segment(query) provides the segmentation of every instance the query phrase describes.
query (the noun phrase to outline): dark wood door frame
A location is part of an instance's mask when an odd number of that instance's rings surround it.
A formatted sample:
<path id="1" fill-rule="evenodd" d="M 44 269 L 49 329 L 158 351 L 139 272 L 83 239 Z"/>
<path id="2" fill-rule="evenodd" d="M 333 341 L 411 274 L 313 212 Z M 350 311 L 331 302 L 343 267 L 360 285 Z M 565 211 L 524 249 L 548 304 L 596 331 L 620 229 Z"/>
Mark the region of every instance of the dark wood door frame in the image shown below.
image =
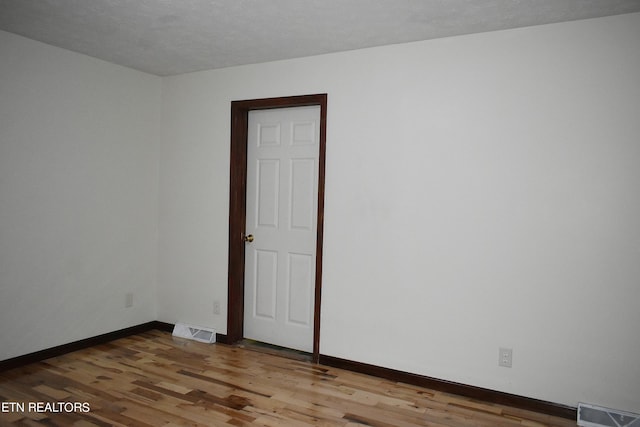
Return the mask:
<path id="1" fill-rule="evenodd" d="M 309 106 L 320 105 L 320 138 L 318 172 L 319 172 L 316 259 L 313 349 L 313 362 L 319 361 L 320 315 L 322 266 L 325 172 L 327 94 L 308 95 L 235 101 L 231 102 L 230 191 L 229 226 L 228 302 L 227 333 L 227 343 L 234 343 L 243 339 L 244 299 L 245 244 L 243 239 L 246 228 L 247 145 L 248 112 L 253 110 Z"/>

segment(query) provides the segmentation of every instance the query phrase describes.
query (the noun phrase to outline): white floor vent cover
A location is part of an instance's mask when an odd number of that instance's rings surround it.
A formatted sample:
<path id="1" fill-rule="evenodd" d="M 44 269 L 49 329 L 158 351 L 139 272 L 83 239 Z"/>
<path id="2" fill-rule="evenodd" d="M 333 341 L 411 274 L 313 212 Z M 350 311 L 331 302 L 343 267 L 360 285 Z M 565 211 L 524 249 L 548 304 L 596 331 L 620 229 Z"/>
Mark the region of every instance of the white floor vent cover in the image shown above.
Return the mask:
<path id="1" fill-rule="evenodd" d="M 628 412 L 620 411 L 588 404 L 579 403 L 578 410 L 578 418 L 577 422 L 578 426 L 591 427 L 640 427 L 640 415 Z"/>
<path id="2" fill-rule="evenodd" d="M 178 337 L 190 339 L 201 342 L 206 343 L 216 343 L 216 333 L 213 329 L 183 324 L 184 323 L 177 323 L 174 327 L 172 335 Z"/>

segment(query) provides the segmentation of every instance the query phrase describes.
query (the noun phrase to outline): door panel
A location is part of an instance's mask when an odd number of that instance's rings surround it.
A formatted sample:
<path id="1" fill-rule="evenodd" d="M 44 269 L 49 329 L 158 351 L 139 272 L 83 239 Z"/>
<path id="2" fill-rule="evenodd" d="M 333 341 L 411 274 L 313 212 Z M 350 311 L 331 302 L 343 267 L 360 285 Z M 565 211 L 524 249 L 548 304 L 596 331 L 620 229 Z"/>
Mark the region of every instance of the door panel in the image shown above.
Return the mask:
<path id="1" fill-rule="evenodd" d="M 313 287 L 312 279 L 313 265 L 313 256 L 306 254 L 294 254 L 290 253 L 288 263 L 289 267 L 289 271 L 287 283 L 288 287 L 288 298 L 289 300 L 287 318 L 288 322 L 297 324 L 302 326 L 309 327 L 312 316 L 312 296 L 311 291 Z"/>
<path id="2" fill-rule="evenodd" d="M 268 320 L 276 320 L 276 295 L 278 255 L 277 252 L 265 250 L 257 250 L 255 253 L 255 270 L 254 274 L 257 279 L 253 281 L 254 287 L 253 291 L 255 295 L 253 309 L 254 316 L 260 318 Z"/>
<path id="3" fill-rule="evenodd" d="M 255 207 L 257 211 L 255 214 L 256 222 L 253 228 L 262 227 L 267 227 L 278 228 L 280 174 L 279 160 L 275 159 L 258 159 L 256 163 L 257 173 Z"/>
<path id="4" fill-rule="evenodd" d="M 245 294 L 244 337 L 295 349 L 311 352 L 313 348 L 314 295 L 315 281 L 318 197 L 320 106 L 249 111 L 247 137 L 246 234 L 254 235 L 254 241 L 246 243 L 245 256 Z"/>
<path id="5" fill-rule="evenodd" d="M 314 222 L 315 198 L 315 194 L 316 182 L 315 178 L 316 172 L 316 163 L 315 159 L 297 159 L 291 161 L 291 183 L 290 185 L 291 191 L 289 196 L 291 209 L 290 214 L 290 228 L 307 231 L 312 231 Z"/>

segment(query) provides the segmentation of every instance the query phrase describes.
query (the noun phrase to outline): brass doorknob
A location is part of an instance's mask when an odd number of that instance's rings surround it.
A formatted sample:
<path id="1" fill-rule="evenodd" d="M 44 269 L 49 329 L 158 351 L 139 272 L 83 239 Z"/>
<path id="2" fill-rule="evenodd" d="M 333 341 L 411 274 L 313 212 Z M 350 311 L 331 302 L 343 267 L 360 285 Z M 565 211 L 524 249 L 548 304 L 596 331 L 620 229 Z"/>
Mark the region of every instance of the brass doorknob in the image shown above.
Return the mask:
<path id="1" fill-rule="evenodd" d="M 243 240 L 246 242 L 253 242 L 254 240 L 254 236 L 251 234 L 247 235 L 244 235 Z"/>

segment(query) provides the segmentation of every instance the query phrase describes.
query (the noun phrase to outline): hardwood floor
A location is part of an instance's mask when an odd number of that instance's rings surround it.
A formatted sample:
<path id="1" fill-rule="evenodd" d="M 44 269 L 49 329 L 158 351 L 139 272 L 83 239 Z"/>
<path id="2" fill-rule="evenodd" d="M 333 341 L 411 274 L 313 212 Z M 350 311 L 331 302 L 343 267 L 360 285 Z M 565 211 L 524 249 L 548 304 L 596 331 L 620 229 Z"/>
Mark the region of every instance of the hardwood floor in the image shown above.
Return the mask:
<path id="1" fill-rule="evenodd" d="M 167 332 L 151 331 L 0 373 L 1 425 L 48 426 L 215 426 L 219 425 L 248 426 L 449 426 L 453 427 L 546 426 L 563 427 L 577 425 L 570 420 L 472 400 L 444 393 L 337 369 L 221 344 L 210 345 L 174 338 Z"/>

